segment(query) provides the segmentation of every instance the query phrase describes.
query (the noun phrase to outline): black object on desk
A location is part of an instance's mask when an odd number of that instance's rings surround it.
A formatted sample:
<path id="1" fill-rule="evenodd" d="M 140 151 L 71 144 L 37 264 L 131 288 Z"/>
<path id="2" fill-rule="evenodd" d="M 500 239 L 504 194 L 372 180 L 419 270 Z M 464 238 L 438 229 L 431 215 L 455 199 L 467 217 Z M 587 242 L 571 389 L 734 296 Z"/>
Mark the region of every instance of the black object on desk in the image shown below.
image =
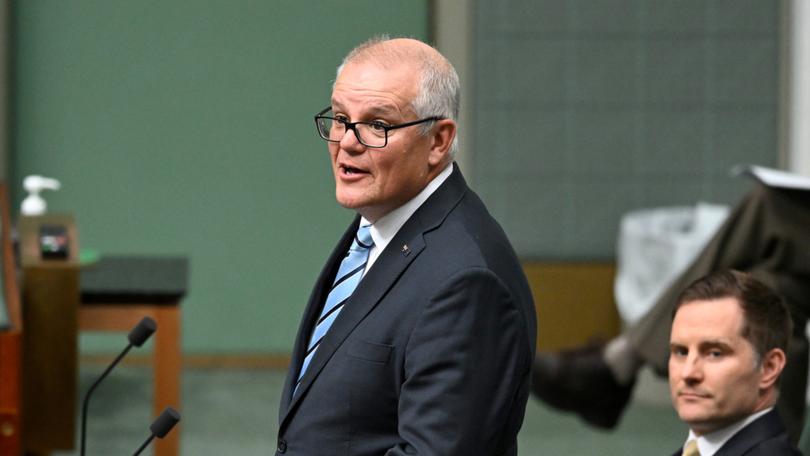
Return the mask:
<path id="1" fill-rule="evenodd" d="M 97 262 L 81 268 L 80 286 L 81 292 L 81 301 L 83 305 L 98 303 L 130 304 L 147 302 L 157 304 L 175 304 L 187 293 L 188 273 L 188 259 L 184 257 L 128 256 L 102 256 Z"/>
<path id="2" fill-rule="evenodd" d="M 40 224 L 39 229 L 38 238 L 40 251 L 42 259 L 54 259 L 67 260 L 69 257 L 69 246 L 68 229 L 65 225 L 51 224 Z"/>

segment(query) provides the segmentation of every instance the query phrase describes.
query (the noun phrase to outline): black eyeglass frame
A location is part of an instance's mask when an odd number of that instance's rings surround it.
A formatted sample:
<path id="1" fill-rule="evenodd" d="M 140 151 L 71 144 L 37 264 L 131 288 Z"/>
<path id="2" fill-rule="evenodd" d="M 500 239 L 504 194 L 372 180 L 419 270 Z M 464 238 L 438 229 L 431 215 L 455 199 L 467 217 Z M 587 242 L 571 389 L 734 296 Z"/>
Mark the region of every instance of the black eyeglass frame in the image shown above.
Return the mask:
<path id="1" fill-rule="evenodd" d="M 340 123 L 345 127 L 344 135 L 349 129 L 353 132 L 358 141 L 366 147 L 371 148 L 382 148 L 387 146 L 389 131 L 412 126 L 431 121 L 436 121 L 446 119 L 446 117 L 440 116 L 434 116 L 400 124 L 390 125 L 381 124 L 376 122 L 368 122 L 364 121 L 350 122 L 333 117 L 322 116 L 333 108 L 330 105 L 314 116 L 316 128 L 320 137 L 328 142 L 338 143 L 341 141 L 327 138 L 322 134 L 318 119 L 323 119 L 335 121 Z M 383 128 L 385 132 L 385 140 L 383 145 L 375 146 L 367 144 L 362 140 L 356 129 L 357 124 L 372 125 L 379 128 Z"/>

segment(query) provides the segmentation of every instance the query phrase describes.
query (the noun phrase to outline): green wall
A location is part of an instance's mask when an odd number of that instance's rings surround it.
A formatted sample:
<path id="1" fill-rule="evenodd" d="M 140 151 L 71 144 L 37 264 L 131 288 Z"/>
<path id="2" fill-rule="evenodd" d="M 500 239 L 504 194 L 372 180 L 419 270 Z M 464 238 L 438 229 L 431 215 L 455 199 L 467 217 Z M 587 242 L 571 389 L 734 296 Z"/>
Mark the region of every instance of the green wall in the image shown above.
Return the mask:
<path id="1" fill-rule="evenodd" d="M 46 194 L 50 212 L 71 212 L 77 219 L 81 247 L 105 253 L 188 255 L 191 261 L 190 294 L 183 304 L 184 347 L 189 353 L 287 352 L 291 347 L 298 322 L 318 270 L 353 214 L 337 207 L 325 144 L 316 136 L 312 116 L 328 103 L 335 67 L 350 48 L 372 35 L 381 33 L 427 37 L 428 1 L 391 2 L 361 1 L 218 1 L 114 0 L 39 1 L 15 2 L 12 18 L 12 188 L 19 203 L 22 178 L 32 172 L 60 179 L 63 189 Z M 116 351 L 121 345 L 103 338 L 83 339 L 83 349 Z"/>

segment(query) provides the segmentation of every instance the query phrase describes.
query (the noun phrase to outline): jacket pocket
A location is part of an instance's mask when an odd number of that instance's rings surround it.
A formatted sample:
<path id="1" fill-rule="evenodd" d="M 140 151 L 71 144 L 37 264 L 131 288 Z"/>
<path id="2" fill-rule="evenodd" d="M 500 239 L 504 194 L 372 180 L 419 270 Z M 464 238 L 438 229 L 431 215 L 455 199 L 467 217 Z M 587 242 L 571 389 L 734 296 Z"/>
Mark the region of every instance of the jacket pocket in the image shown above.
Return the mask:
<path id="1" fill-rule="evenodd" d="M 394 347 L 390 345 L 367 342 L 362 340 L 352 340 L 347 351 L 348 356 L 370 362 L 381 364 L 387 364 L 391 356 L 391 353 Z"/>

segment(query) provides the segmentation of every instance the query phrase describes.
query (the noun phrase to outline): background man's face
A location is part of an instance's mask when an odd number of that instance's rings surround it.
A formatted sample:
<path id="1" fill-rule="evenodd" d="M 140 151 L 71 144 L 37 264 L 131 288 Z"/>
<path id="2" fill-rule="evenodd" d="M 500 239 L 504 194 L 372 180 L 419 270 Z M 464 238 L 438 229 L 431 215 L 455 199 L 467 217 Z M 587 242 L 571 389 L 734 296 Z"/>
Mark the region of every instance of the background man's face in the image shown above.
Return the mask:
<path id="1" fill-rule="evenodd" d="M 353 132 L 347 132 L 339 143 L 328 143 L 336 185 L 336 200 L 344 207 L 354 209 L 372 222 L 408 201 L 427 185 L 429 169 L 428 158 L 430 139 L 420 134 L 420 125 L 391 131 L 385 148 L 367 148 L 358 142 Z M 400 64 L 393 67 L 384 68 L 372 63 L 347 64 L 336 81 L 332 96 L 332 108 L 334 115 L 346 118 L 350 121 L 380 121 L 391 125 L 417 120 L 416 114 L 410 105 L 417 93 L 418 74 L 411 64 Z"/>
<path id="2" fill-rule="evenodd" d="M 699 435 L 714 431 L 733 423 L 756 411 L 759 398 L 759 382 L 762 375 L 753 346 L 741 334 L 744 321 L 743 311 L 735 298 L 724 298 L 716 300 L 692 302 L 685 304 L 678 310 L 673 322 L 670 343 L 669 376 L 672 402 L 681 420 L 685 422 Z"/>

